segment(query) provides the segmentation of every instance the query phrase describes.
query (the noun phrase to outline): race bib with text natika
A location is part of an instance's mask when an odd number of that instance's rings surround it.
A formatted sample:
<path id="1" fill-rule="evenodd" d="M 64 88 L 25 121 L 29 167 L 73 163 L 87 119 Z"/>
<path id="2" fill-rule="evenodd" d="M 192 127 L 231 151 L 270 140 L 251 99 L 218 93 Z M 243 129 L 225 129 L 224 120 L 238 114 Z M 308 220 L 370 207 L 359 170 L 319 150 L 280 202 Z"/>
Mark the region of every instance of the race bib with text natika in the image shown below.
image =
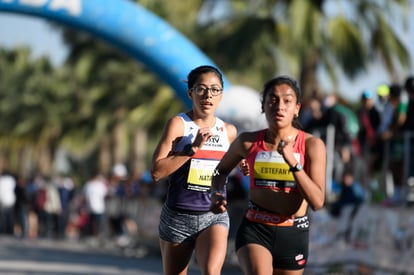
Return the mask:
<path id="1" fill-rule="evenodd" d="M 202 159 L 192 158 L 191 162 L 187 181 L 188 183 L 188 190 L 206 192 L 210 190 L 213 172 L 220 160 Z"/>
<path id="2" fill-rule="evenodd" d="M 289 165 L 284 161 L 283 156 L 276 151 L 263 151 L 257 153 L 254 165 L 254 172 L 255 186 L 258 187 L 269 188 L 284 189 L 288 189 L 295 188 L 296 184 L 294 176 L 290 169 Z M 297 161 L 301 160 L 300 159 L 300 153 L 293 153 Z"/>

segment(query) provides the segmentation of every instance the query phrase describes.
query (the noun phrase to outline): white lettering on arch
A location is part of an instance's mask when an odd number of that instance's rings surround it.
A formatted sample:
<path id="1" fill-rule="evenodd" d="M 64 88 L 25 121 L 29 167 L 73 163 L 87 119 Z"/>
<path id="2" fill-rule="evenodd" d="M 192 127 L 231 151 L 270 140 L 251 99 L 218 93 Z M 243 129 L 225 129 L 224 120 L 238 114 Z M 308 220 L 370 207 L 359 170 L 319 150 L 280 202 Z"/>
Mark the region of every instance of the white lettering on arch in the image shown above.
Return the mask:
<path id="1" fill-rule="evenodd" d="M 38 7 L 42 6 L 46 4 L 48 0 L 20 0 L 20 2 L 21 4 L 31 6 Z"/>
<path id="2" fill-rule="evenodd" d="M 70 14 L 74 16 L 81 14 L 82 7 L 81 2 L 81 0 L 52 0 L 49 6 L 50 10 L 56 11 L 57 10 L 64 9 L 68 11 L 69 13 Z"/>
<path id="3" fill-rule="evenodd" d="M 82 0 L 0 0 L 0 2 L 5 3 L 9 3 L 18 2 L 20 5 L 25 6 L 35 7 L 38 8 L 45 7 L 52 11 L 56 11 L 63 10 L 67 11 L 70 15 L 75 16 L 77 16 L 81 14 L 82 10 Z"/>

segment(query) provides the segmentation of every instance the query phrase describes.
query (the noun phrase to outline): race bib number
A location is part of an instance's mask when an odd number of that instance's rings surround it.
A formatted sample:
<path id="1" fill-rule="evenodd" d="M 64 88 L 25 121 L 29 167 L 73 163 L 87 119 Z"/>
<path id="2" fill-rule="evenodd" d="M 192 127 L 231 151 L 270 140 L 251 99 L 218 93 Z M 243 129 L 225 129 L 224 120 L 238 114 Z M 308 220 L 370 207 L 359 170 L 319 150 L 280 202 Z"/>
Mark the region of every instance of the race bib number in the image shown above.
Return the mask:
<path id="1" fill-rule="evenodd" d="M 191 159 L 191 162 L 187 181 L 188 183 L 188 190 L 206 192 L 210 190 L 213 172 L 220 160 Z"/>

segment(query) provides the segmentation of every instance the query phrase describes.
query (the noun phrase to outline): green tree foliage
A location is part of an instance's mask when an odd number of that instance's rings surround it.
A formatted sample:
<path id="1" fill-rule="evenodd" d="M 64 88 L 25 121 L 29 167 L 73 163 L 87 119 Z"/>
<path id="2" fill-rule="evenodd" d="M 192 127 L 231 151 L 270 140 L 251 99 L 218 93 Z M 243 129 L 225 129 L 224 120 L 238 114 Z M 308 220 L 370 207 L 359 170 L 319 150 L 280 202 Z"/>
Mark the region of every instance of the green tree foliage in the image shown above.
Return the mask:
<path id="1" fill-rule="evenodd" d="M 3 50 L 0 51 L 0 82 L 2 83 L 0 93 L 1 104 L 0 109 L 2 120 L 0 124 L 0 143 L 5 153 L 2 157 L 10 157 L 19 152 L 27 145 L 39 151 L 40 156 L 38 166 L 39 169 L 50 170 L 49 163 L 42 163 L 42 160 L 50 159 L 50 154 L 54 149 L 61 131 L 62 120 L 66 114 L 66 109 L 60 107 L 60 102 L 66 99 L 64 95 L 60 95 L 55 88 L 57 87 L 58 79 L 51 77 L 54 71 L 48 60 L 44 58 L 32 61 L 30 58 L 30 50 L 27 48 L 19 48 L 10 52 Z M 45 147 L 50 147 L 49 155 L 45 156 Z"/>

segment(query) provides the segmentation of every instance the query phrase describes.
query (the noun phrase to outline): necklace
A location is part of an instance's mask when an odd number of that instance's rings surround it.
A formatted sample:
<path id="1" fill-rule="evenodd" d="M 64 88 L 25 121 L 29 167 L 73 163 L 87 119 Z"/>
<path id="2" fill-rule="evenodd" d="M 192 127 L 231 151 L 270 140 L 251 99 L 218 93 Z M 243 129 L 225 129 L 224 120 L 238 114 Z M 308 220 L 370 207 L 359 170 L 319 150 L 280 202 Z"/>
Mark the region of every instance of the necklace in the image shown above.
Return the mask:
<path id="1" fill-rule="evenodd" d="M 277 135 L 272 133 L 269 129 L 267 129 L 265 135 L 265 141 L 270 144 L 275 145 L 275 144 L 279 144 L 280 141 L 289 142 L 290 142 L 295 139 L 296 133 L 291 134 L 287 135 L 282 138 L 277 136 Z"/>

